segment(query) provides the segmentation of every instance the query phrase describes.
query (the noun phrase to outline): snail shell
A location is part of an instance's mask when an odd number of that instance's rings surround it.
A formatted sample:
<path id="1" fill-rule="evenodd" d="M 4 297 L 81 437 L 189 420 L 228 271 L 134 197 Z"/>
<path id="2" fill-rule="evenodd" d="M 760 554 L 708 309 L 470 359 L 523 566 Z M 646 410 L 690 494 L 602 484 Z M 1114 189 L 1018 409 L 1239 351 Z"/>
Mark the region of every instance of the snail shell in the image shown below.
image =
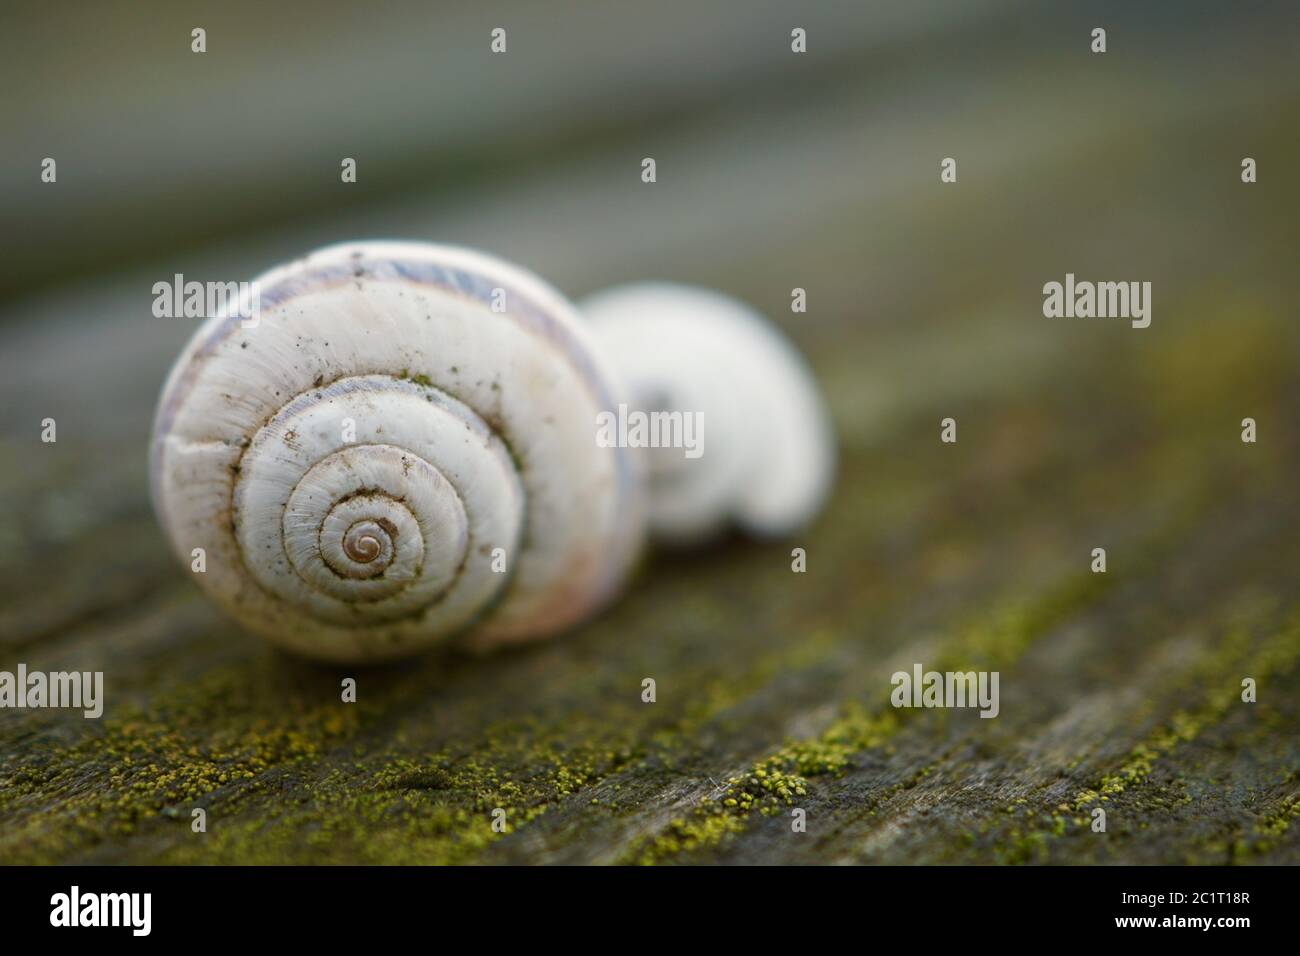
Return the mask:
<path id="1" fill-rule="evenodd" d="M 628 573 L 644 537 L 642 481 L 627 450 L 596 445 L 592 421 L 620 395 L 605 361 L 567 301 L 532 274 L 492 257 L 464 249 L 420 243 L 372 242 L 331 246 L 259 277 L 260 320 L 250 328 L 236 315 L 215 316 L 200 328 L 174 366 L 160 399 L 150 455 L 154 505 L 177 557 L 189 565 L 195 547 L 206 551 L 206 571 L 194 576 L 206 592 L 249 629 L 295 652 L 341 662 L 398 657 L 464 631 L 479 645 L 530 639 L 578 622 L 615 594 Z"/>
<path id="2" fill-rule="evenodd" d="M 637 283 L 599 292 L 578 305 L 616 367 L 633 407 L 648 413 L 658 410 L 702 416 L 702 454 L 690 459 L 678 448 L 646 449 L 651 532 L 658 541 L 674 545 L 698 543 L 734 525 L 757 537 L 785 536 L 808 522 L 822 505 L 832 483 L 836 446 L 826 408 L 803 358 L 770 322 L 743 304 L 718 292 L 667 283 Z"/>

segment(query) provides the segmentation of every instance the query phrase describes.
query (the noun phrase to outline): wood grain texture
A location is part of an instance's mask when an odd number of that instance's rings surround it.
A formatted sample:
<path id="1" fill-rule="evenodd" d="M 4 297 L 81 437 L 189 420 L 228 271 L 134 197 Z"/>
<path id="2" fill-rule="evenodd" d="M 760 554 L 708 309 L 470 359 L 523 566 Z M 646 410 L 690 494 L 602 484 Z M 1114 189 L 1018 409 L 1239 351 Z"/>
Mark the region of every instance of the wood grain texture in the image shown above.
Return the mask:
<path id="1" fill-rule="evenodd" d="M 1294 280 L 1298 94 L 1273 23 L 1238 24 L 1207 74 L 1206 24 L 1163 37 L 1160 57 L 1115 56 L 1104 77 L 1086 56 L 987 62 L 962 40 L 1006 24 L 992 16 L 937 38 L 900 40 L 885 62 L 816 73 L 787 97 L 728 87 L 718 104 L 652 128 L 662 177 L 652 200 L 637 181 L 638 125 L 523 173 L 502 170 L 456 194 L 420 189 L 250 235 L 248 242 L 155 254 L 85 282 L 11 301 L 4 309 L 0 465 L 0 668 L 104 670 L 108 705 L 100 721 L 58 711 L 0 711 L 0 861 L 120 863 L 1300 863 L 1300 498 L 1300 348 Z M 622 601 L 596 621 L 546 646 L 483 656 L 446 649 L 397 668 L 328 670 L 272 651 L 222 618 L 169 558 L 148 506 L 144 455 L 150 415 L 165 369 L 192 328 L 148 317 L 149 284 L 173 273 L 247 277 L 320 241 L 379 234 L 458 238 L 513 256 L 574 294 L 646 273 L 719 286 L 772 314 L 807 353 L 830 402 L 843 452 L 834 496 L 818 523 L 789 543 L 726 542 L 701 554 L 651 556 Z M 1153 325 L 1042 318 L 1041 285 L 1065 275 L 1154 282 Z M 919 661 L 928 669 L 995 669 L 1001 674 L 1001 715 L 892 709 L 890 675 Z M 1261 183 L 1238 182 L 1242 142 L 1261 159 Z M 958 156 L 959 184 L 939 187 L 938 158 Z M 789 314 L 789 289 L 809 289 L 809 315 Z M 957 445 L 939 443 L 943 416 L 959 420 Z M 38 422 L 58 419 L 58 443 L 40 444 Z M 807 548 L 808 573 L 791 574 L 789 549 Z M 1091 548 L 1107 548 L 1107 574 L 1088 572 Z M 359 702 L 340 703 L 340 680 L 357 677 Z M 1260 423 L 1256 445 L 1239 440 L 1244 416 Z M 1244 676 L 1259 682 L 1258 703 L 1239 701 Z M 191 808 L 207 809 L 208 832 L 190 832 Z M 642 678 L 656 678 L 658 702 L 641 703 Z M 923 56 L 929 42 L 948 44 L 942 66 Z M 807 833 L 790 831 L 793 807 L 807 811 Z M 1094 808 L 1107 809 L 1107 833 L 1089 829 Z M 508 833 L 490 829 L 496 807 L 507 810 Z"/>

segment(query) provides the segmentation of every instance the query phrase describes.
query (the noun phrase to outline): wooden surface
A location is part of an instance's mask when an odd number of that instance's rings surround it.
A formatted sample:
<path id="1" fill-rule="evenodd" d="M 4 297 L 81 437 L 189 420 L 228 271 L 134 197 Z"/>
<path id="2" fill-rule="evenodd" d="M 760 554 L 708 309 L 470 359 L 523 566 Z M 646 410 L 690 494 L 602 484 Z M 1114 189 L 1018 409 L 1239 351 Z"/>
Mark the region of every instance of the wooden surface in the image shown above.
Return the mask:
<path id="1" fill-rule="evenodd" d="M 43 235 L 3 309 L 0 556 L 0 669 L 104 670 L 106 714 L 0 711 L 0 862 L 292 863 L 297 862 L 1275 863 L 1300 861 L 1300 499 L 1300 343 L 1295 302 L 1298 96 L 1290 20 L 1187 18 L 1174 27 L 1116 17 L 1107 60 L 1086 55 L 1087 17 L 1030 17 L 996 4 L 968 22 L 936 17 L 871 42 L 870 23 L 843 30 L 833 57 L 793 69 L 779 57 L 696 78 L 714 99 L 664 96 L 665 108 L 541 156 L 496 165 L 452 188 L 433 177 L 291 218 L 237 218 L 243 231 L 169 250 L 143 237 L 107 267 L 76 239 Z M 242 279 L 321 242 L 375 235 L 453 239 L 495 250 L 539 271 L 575 297 L 621 279 L 656 275 L 721 287 L 771 314 L 807 353 L 832 406 L 842 454 L 835 495 L 817 524 L 790 542 L 760 545 L 735 539 L 698 555 L 654 555 L 613 610 L 572 634 L 536 648 L 478 657 L 447 649 L 395 668 L 334 671 L 276 653 L 222 618 L 168 556 L 146 500 L 145 447 L 156 390 L 193 326 L 149 316 L 151 282 L 173 274 Z M 1042 317 L 1041 285 L 1065 275 L 1153 282 L 1153 326 Z M 892 709 L 890 674 L 919 662 L 928 669 L 999 670 L 1001 715 Z M 638 182 L 640 156 L 658 157 L 660 183 Z M 959 183 L 939 185 L 938 160 L 958 157 Z M 1239 182 L 1241 156 L 1259 158 L 1260 183 Z M 789 314 L 791 287 L 809 289 L 809 314 Z M 70 274 L 51 285 L 47 259 L 67 253 Z M 316 155 L 297 141 L 265 167 Z M 958 443 L 939 443 L 939 420 L 957 418 Z M 562 105 L 580 127 L 590 90 Z M 792 546 L 807 548 L 808 573 L 790 573 Z M 1107 548 L 1108 573 L 1089 573 L 1092 548 Z M 357 678 L 359 702 L 340 703 L 340 681 Z M 58 443 L 39 442 L 43 417 L 58 420 Z M 1240 702 L 1242 678 L 1258 681 L 1258 703 Z M 1258 421 L 1258 443 L 1239 440 L 1245 416 Z M 207 833 L 191 832 L 192 808 L 208 811 Z M 641 702 L 642 678 L 657 680 L 657 702 Z M 807 833 L 791 832 L 794 807 L 807 811 Z M 337 176 L 333 147 L 321 153 L 325 178 Z M 1095 807 L 1107 809 L 1106 833 L 1089 828 Z M 496 807 L 506 810 L 508 833 L 491 830 Z"/>

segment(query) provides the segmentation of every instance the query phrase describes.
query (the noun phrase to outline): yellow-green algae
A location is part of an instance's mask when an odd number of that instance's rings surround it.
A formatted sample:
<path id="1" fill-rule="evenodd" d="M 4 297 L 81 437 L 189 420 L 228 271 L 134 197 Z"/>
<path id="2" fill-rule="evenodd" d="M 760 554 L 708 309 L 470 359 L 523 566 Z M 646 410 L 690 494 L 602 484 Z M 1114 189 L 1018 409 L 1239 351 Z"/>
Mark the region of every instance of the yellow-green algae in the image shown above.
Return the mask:
<path id="1" fill-rule="evenodd" d="M 1091 811 L 1101 806 L 1108 812 L 1108 826 L 1118 822 L 1109 818 L 1115 811 L 1114 802 L 1146 782 L 1155 766 L 1182 745 L 1193 741 L 1207 728 L 1218 724 L 1236 706 L 1251 707 L 1241 701 L 1241 676 L 1249 675 L 1262 683 L 1275 676 L 1292 670 L 1300 658 L 1300 610 L 1284 625 L 1258 642 L 1249 627 L 1241 626 L 1228 630 L 1210 653 L 1200 659 L 1177 681 L 1175 693 L 1191 697 L 1204 687 L 1200 702 L 1195 707 L 1178 709 L 1131 748 L 1115 767 L 1100 776 L 1093 786 L 1078 791 L 1071 800 L 1050 811 L 1024 809 L 1024 822 L 1009 830 L 996 849 L 999 862 L 1015 863 L 1046 859 L 1049 839 L 1091 829 Z M 1167 806 L 1168 794 L 1149 797 L 1145 812 Z M 1272 819 L 1286 819 L 1293 810 L 1284 804 Z M 1006 812 L 1017 812 L 1030 801 L 1023 798 Z M 1188 802 L 1185 795 L 1178 802 Z"/>
<path id="2" fill-rule="evenodd" d="M 67 750 L 36 754 L 0 772 L 0 815 L 14 820 L 0 832 L 0 854 L 9 862 L 38 862 L 92 850 L 96 844 L 163 820 L 189 831 L 192 807 L 208 810 L 208 831 L 161 849 L 155 862 L 289 862 L 328 858 L 358 862 L 437 863 L 468 861 L 491 842 L 637 760 L 674 747 L 678 740 L 778 675 L 815 665 L 831 642 L 826 633 L 748 662 L 745 672 L 725 681 L 699 674 L 644 728 L 634 717 L 648 711 L 635 694 L 595 718 L 569 711 L 552 724 L 533 718 L 483 727 L 470 746 L 429 753 L 408 753 L 394 737 L 376 753 L 361 744 L 363 733 L 384 711 L 363 692 L 358 704 L 341 705 L 335 697 L 301 698 L 267 718 L 239 668 L 212 674 L 156 700 L 148 713 L 137 708 L 103 721 L 102 732 Z M 502 832 L 492 830 L 491 811 L 505 810 Z M 66 794 L 54 804 L 43 800 L 51 791 Z M 339 759 L 355 746 L 354 760 Z M 317 771 L 317 765 L 344 763 Z"/>
<path id="3" fill-rule="evenodd" d="M 1272 809 L 1261 817 L 1254 825 L 1250 834 L 1234 841 L 1232 845 L 1232 856 L 1238 860 L 1247 859 L 1253 855 L 1269 853 L 1287 833 L 1292 822 L 1300 817 L 1300 792 L 1293 792 L 1284 798 Z M 1300 772 L 1292 772 L 1287 779 L 1288 785 L 1294 787 L 1300 779 Z"/>
<path id="4" fill-rule="evenodd" d="M 841 773 L 855 754 L 884 745 L 914 711 L 886 708 L 868 709 L 856 697 L 841 704 L 841 715 L 815 738 L 788 743 L 739 774 L 728 777 L 725 786 L 700 798 L 688 812 L 673 817 L 660 832 L 645 837 L 630 848 L 624 859 L 652 865 L 717 845 L 746 828 L 746 820 L 754 810 L 767 817 L 794 805 L 796 797 L 807 795 L 810 778 Z M 926 668 L 935 670 L 1004 669 L 1014 664 L 1030 645 L 1074 614 L 1091 605 L 1123 578 L 1085 571 L 1071 575 L 1036 600 L 1013 600 L 965 629 L 961 636 L 940 647 Z M 1135 573 L 1157 564 L 1187 531 L 1212 493 L 1211 478 L 1200 477 L 1188 488 L 1183 489 L 1162 526 L 1132 550 L 1128 571 Z M 922 766 L 911 780 L 923 778 L 930 770 Z"/>
<path id="5" fill-rule="evenodd" d="M 665 830 L 632 848 L 629 858 L 641 863 L 655 863 L 718 844 L 728 835 L 742 831 L 751 811 L 769 816 L 795 804 L 796 798 L 808 794 L 809 778 L 842 772 L 855 754 L 884 745 L 914 711 L 885 708 L 870 710 L 856 699 L 843 704 L 841 715 L 815 738 L 791 742 L 728 780 L 718 795 L 706 795 L 688 814 L 671 819 Z M 1031 642 L 1108 586 L 1106 577 L 1087 573 L 1073 576 L 1038 602 L 1006 608 L 991 625 L 975 628 L 938 654 L 934 668 L 941 670 L 979 666 L 991 669 L 1010 665 Z"/>

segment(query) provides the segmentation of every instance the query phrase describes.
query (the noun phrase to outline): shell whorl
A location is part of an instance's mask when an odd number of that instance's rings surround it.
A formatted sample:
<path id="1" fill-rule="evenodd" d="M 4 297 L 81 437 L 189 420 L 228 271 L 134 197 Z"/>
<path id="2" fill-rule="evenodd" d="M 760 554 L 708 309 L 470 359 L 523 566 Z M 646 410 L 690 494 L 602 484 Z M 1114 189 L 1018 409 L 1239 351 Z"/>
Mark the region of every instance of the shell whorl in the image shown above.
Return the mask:
<path id="1" fill-rule="evenodd" d="M 341 661 L 397 657 L 467 629 L 479 645 L 527 639 L 573 624 L 616 593 L 644 536 L 639 484 L 627 452 L 595 445 L 594 416 L 616 402 L 607 368 L 563 298 L 525 271 L 469 250 L 415 243 L 364 243 L 328 248 L 258 279 L 262 309 L 256 327 L 247 328 L 235 315 L 209 320 L 181 356 L 164 390 L 155 426 L 152 472 L 155 505 L 175 550 L 188 565 L 193 548 L 206 549 L 207 570 L 194 576 L 208 593 L 249 628 L 301 654 Z"/>

